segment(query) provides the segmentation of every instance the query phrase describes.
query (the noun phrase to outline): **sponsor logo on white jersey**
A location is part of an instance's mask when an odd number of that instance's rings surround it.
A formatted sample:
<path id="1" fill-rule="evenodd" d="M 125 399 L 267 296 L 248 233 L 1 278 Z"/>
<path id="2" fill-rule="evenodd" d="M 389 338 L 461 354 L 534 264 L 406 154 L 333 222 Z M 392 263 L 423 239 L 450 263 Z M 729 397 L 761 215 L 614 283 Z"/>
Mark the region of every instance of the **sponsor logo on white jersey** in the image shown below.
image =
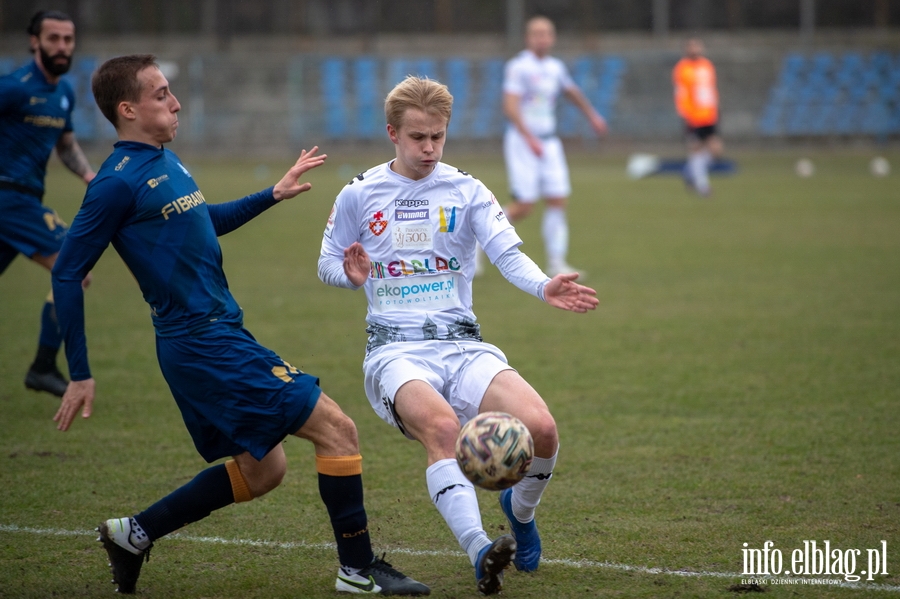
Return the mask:
<path id="1" fill-rule="evenodd" d="M 373 282 L 371 308 L 374 313 L 382 313 L 394 310 L 423 311 L 437 311 L 454 308 L 460 305 L 456 278 L 455 274 L 447 274 L 399 279 L 381 279 Z"/>

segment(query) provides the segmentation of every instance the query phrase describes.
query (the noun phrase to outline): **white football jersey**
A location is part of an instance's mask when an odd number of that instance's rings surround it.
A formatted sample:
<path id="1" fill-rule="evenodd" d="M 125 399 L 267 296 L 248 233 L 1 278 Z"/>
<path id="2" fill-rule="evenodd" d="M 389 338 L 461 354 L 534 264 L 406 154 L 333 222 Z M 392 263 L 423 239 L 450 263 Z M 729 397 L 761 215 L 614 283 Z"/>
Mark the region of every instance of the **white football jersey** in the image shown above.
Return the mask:
<path id="1" fill-rule="evenodd" d="M 472 283 L 477 239 L 492 262 L 506 251 L 522 243 L 496 199 L 484 184 L 457 168 L 441 163 L 425 178 L 414 181 L 391 170 L 386 162 L 358 175 L 338 194 L 324 233 L 320 260 L 343 262 L 343 250 L 358 240 L 372 260 L 369 277 L 364 286 L 368 301 L 367 317 L 369 340 L 367 351 L 390 342 L 442 339 L 481 339 L 472 308 Z"/>
<path id="2" fill-rule="evenodd" d="M 524 50 L 506 63 L 504 75 L 503 92 L 520 96 L 520 110 L 524 125 L 535 136 L 549 136 L 556 134 L 556 103 L 562 89 L 575 88 L 575 83 L 571 78 L 565 65 L 561 60 L 551 56 L 540 58 L 529 50 Z"/>

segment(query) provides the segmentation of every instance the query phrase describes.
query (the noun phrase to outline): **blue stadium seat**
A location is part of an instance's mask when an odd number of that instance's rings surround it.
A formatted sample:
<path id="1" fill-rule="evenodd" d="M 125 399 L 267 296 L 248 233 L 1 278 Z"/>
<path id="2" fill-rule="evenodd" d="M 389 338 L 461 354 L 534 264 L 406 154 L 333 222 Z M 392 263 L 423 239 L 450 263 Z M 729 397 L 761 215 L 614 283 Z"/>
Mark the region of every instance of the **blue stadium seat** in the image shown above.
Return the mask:
<path id="1" fill-rule="evenodd" d="M 324 114 L 325 134 L 328 138 L 341 139 L 347 137 L 348 127 L 348 112 L 345 105 L 346 60 L 339 58 L 325 58 L 321 64 L 321 84 Z"/>
<path id="2" fill-rule="evenodd" d="M 72 85 L 75 95 L 75 105 L 72 116 L 73 126 L 77 136 L 83 140 L 92 140 L 100 138 L 102 132 L 100 126 L 101 122 L 107 122 L 102 117 L 94 101 L 91 89 L 91 78 L 98 65 L 98 60 L 91 56 L 83 56 L 73 62 L 71 70 L 64 77 Z"/>
<path id="3" fill-rule="evenodd" d="M 625 62 L 621 57 L 615 56 L 607 56 L 602 63 L 604 67 L 600 77 L 600 84 L 596 101 L 598 108 L 609 122 L 614 118 L 613 111 L 615 103 L 618 98 L 623 77 L 626 71 L 627 66 Z"/>
<path id="4" fill-rule="evenodd" d="M 387 89 L 390 89 L 409 75 L 413 75 L 435 79 L 440 79 L 437 72 L 436 61 L 429 59 L 418 59 L 414 60 L 403 58 L 399 58 L 388 61 L 387 68 Z"/>
<path id="5" fill-rule="evenodd" d="M 599 83 L 596 73 L 598 67 L 596 58 L 583 56 L 576 59 L 569 67 L 572 78 L 585 94 L 593 104 Z M 566 100 L 561 99 L 561 103 L 559 107 L 559 114 L 558 131 L 560 135 L 568 137 L 583 129 L 580 125 L 581 114 L 576 107 Z"/>
<path id="6" fill-rule="evenodd" d="M 827 135 L 831 134 L 848 135 L 862 134 L 883 136 L 900 130 L 900 57 L 886 52 L 876 52 L 866 56 L 855 50 L 836 55 L 821 51 L 810 58 L 795 53 L 785 56 L 778 78 L 769 91 L 768 100 L 758 120 L 759 132 L 764 135 Z"/>
<path id="7" fill-rule="evenodd" d="M 592 56 L 583 56 L 574 60 L 570 66 L 571 75 L 593 105 L 607 121 L 612 121 L 614 117 L 613 112 L 619 93 L 622 78 L 626 69 L 626 63 L 621 57 L 615 56 L 600 57 Z M 558 131 L 564 136 L 570 136 L 580 133 L 582 137 L 593 137 L 593 132 L 584 125 L 584 117 L 576 107 L 566 100 L 560 106 Z"/>
<path id="8" fill-rule="evenodd" d="M 470 68 L 470 61 L 463 58 L 452 58 L 445 61 L 446 83 L 454 99 L 453 113 L 449 128 L 449 134 L 454 137 L 468 134 L 470 121 L 469 100 L 471 93 Z"/>
<path id="9" fill-rule="evenodd" d="M 863 133 L 877 135 L 883 135 L 889 133 L 890 125 L 890 114 L 885 105 L 877 100 L 873 100 L 862 107 L 862 111 L 859 120 L 859 127 Z"/>
<path id="10" fill-rule="evenodd" d="M 889 116 L 888 131 L 895 134 L 900 132 L 900 104 L 895 104 L 893 111 Z"/>
<path id="11" fill-rule="evenodd" d="M 375 57 L 364 56 L 355 59 L 353 63 L 353 82 L 355 90 L 356 126 L 355 131 L 360 137 L 370 139 L 379 137 L 383 130 L 383 97 L 381 92 L 379 75 L 378 70 L 379 62 Z"/>
<path id="12" fill-rule="evenodd" d="M 18 61 L 12 57 L 0 56 L 0 76 L 8 74 L 15 70 L 18 66 Z"/>
<path id="13" fill-rule="evenodd" d="M 481 75 L 479 81 L 479 90 L 472 116 L 472 127 L 471 136 L 477 140 L 499 135 L 503 121 L 501 106 L 502 100 L 502 81 L 504 65 L 504 61 L 500 59 L 488 59 L 480 62 Z"/>

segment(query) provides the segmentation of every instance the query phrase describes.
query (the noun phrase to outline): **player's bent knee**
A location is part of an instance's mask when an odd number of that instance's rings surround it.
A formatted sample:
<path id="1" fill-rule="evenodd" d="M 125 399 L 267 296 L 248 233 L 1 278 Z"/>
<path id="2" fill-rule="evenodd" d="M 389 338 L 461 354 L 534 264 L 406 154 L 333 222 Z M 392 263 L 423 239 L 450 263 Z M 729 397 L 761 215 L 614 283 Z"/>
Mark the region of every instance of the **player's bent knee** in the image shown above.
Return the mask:
<path id="1" fill-rule="evenodd" d="M 335 420 L 334 428 L 335 432 L 330 442 L 336 445 L 338 455 L 354 455 L 359 453 L 358 432 L 354 421 L 348 416 L 341 411 L 339 415 Z"/>
<path id="2" fill-rule="evenodd" d="M 325 455 L 354 455 L 359 453 L 358 435 L 356 426 L 352 419 L 343 412 L 337 403 L 322 393 L 312 413 L 306 422 L 294 435 L 311 441 L 314 445 L 318 454 Z"/>
<path id="3" fill-rule="evenodd" d="M 529 423 L 528 427 L 534 441 L 535 451 L 535 456 L 548 458 L 555 454 L 559 444 L 558 430 L 555 421 L 549 413 Z"/>
<path id="4" fill-rule="evenodd" d="M 248 453 L 235 457 L 235 465 L 229 468 L 226 461 L 226 465 L 235 495 L 235 501 L 238 501 L 238 492 L 242 479 L 249 494 L 249 498 L 241 493 L 240 497 L 245 501 L 262 496 L 280 485 L 286 473 L 287 466 L 286 457 L 280 444 L 260 461 L 256 460 Z M 238 490 L 234 489 L 237 484 Z"/>

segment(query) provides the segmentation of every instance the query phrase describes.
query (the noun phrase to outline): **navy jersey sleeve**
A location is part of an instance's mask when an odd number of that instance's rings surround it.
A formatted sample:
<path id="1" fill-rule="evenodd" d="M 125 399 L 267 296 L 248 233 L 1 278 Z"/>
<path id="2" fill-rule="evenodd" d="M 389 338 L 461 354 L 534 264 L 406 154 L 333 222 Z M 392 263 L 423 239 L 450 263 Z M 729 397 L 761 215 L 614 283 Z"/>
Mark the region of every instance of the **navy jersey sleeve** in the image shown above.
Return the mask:
<path id="1" fill-rule="evenodd" d="M 19 86 L 14 85 L 13 77 L 0 77 L 0 114 L 11 112 L 14 107 L 18 105 L 19 99 L 22 95 Z"/>
<path id="2" fill-rule="evenodd" d="M 217 236 L 222 236 L 238 228 L 277 203 L 273 195 L 273 187 L 257 193 L 252 194 L 241 199 L 218 204 L 207 204 L 209 214 Z"/>
<path id="3" fill-rule="evenodd" d="M 52 281 L 54 300 L 72 380 L 84 380 L 91 377 L 88 361 L 84 323 L 84 306 L 81 282 L 100 258 L 131 209 L 133 202 L 132 193 L 128 185 L 117 179 L 105 178 L 91 184 L 81 208 L 75 218 L 59 253 L 52 272 Z"/>

